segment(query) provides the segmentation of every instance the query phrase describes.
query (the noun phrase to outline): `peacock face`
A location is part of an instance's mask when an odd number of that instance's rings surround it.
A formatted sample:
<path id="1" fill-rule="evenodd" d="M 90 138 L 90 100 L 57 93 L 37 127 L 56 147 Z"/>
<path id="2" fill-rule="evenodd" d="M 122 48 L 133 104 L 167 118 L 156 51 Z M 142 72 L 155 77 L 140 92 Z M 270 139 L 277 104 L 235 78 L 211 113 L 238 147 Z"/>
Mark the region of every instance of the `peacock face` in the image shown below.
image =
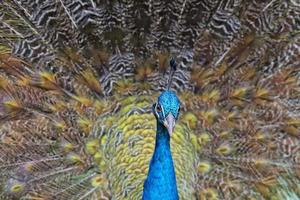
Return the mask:
<path id="1" fill-rule="evenodd" d="M 158 97 L 158 101 L 153 106 L 153 111 L 155 116 L 159 123 L 160 123 L 166 127 L 168 131 L 170 136 L 172 135 L 176 120 L 178 119 L 180 108 L 180 102 L 177 96 L 174 92 L 170 91 L 165 91 L 161 93 L 162 94 Z"/>

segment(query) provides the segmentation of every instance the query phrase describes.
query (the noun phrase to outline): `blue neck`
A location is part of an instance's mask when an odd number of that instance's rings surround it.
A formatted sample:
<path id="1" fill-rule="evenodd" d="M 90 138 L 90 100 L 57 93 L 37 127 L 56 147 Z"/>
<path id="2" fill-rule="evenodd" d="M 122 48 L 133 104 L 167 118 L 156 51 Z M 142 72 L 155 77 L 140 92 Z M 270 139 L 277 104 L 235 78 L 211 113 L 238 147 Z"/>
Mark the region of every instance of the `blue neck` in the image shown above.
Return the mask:
<path id="1" fill-rule="evenodd" d="M 143 196 L 143 200 L 156 200 L 160 199 L 169 200 L 179 200 L 177 188 L 175 172 L 171 153 L 170 146 L 170 137 L 167 130 L 164 126 L 159 123 L 157 123 L 156 143 L 154 153 L 150 165 L 149 169 L 148 176 L 144 184 Z"/>

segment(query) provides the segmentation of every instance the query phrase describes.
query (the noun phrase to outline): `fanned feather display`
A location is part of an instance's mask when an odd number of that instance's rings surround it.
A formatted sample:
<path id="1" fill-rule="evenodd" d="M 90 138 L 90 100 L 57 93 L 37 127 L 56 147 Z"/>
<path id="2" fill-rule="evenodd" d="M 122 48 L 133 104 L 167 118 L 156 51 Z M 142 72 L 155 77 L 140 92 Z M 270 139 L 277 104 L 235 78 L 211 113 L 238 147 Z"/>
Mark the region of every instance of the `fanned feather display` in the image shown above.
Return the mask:
<path id="1" fill-rule="evenodd" d="M 64 200 L 99 199 L 141 200 L 143 187 L 155 141 L 155 119 L 151 112 L 151 106 L 160 92 L 167 88 L 169 72 L 169 58 L 174 57 L 179 65 L 172 79 L 171 90 L 177 91 L 182 106 L 181 113 L 171 140 L 172 154 L 175 166 L 179 195 L 181 200 L 209 200 L 300 199 L 300 20 L 300 3 L 296 0 L 250 0 L 175 0 L 171 1 L 105 0 L 2 0 L 0 7 L 0 199 Z"/>

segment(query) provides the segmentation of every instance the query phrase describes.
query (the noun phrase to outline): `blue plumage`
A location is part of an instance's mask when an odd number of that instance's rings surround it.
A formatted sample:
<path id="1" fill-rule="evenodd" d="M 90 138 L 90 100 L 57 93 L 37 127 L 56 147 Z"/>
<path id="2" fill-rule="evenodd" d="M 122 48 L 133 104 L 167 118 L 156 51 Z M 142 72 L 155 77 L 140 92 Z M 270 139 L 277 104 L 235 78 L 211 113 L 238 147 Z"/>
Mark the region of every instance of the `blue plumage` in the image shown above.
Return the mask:
<path id="1" fill-rule="evenodd" d="M 172 133 L 175 124 L 175 120 L 178 118 L 179 110 L 180 103 L 175 93 L 170 91 L 165 91 L 159 96 L 158 101 L 153 110 L 157 120 L 157 124 L 156 141 L 155 148 L 153 156 L 151 160 L 149 169 L 148 176 L 144 184 L 143 196 L 143 200 L 158 200 L 162 199 L 167 200 L 179 200 L 177 188 L 175 172 L 171 153 L 170 144 L 170 136 Z"/>

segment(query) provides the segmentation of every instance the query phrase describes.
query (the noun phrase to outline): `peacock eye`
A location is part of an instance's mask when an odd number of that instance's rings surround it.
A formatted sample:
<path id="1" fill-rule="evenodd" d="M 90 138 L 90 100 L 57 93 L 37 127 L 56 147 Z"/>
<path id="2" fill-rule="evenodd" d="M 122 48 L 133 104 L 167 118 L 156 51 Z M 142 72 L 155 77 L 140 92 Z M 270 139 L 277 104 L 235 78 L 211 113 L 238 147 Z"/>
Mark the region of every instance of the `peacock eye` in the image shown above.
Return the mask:
<path id="1" fill-rule="evenodd" d="M 160 105 L 157 105 L 156 110 L 158 112 L 162 112 L 162 109 Z"/>

